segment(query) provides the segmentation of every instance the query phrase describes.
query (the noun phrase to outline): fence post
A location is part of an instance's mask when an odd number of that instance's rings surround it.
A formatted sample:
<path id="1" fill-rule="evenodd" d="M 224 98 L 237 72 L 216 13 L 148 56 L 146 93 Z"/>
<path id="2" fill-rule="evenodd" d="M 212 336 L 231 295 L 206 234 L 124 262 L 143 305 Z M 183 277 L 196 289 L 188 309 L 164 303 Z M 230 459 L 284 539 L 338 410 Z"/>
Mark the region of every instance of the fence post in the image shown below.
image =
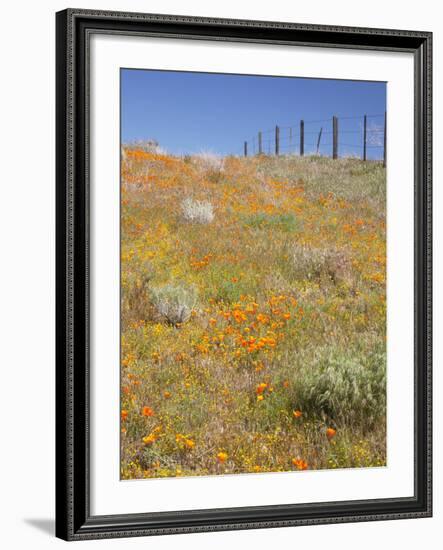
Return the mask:
<path id="1" fill-rule="evenodd" d="M 260 130 L 258 133 L 258 154 L 261 155 L 262 153 L 262 133 Z"/>
<path id="2" fill-rule="evenodd" d="M 387 154 L 386 150 L 387 140 L 387 114 L 385 110 L 384 123 L 384 136 L 383 155 L 383 167 L 386 167 L 386 160 Z"/>
<path id="3" fill-rule="evenodd" d="M 300 156 L 303 156 L 304 154 L 304 121 L 302 120 L 300 120 Z"/>
<path id="4" fill-rule="evenodd" d="M 367 115 L 364 115 L 364 119 L 363 138 L 363 161 L 366 161 L 367 159 Z"/>
<path id="5" fill-rule="evenodd" d="M 321 126 L 319 133 L 317 143 L 317 150 L 316 152 L 318 156 L 319 153 L 320 144 L 322 133 L 322 128 Z"/>
<path id="6" fill-rule="evenodd" d="M 279 155 L 280 143 L 280 137 L 279 135 L 280 131 L 279 126 L 276 126 L 275 129 L 275 155 L 277 156 Z"/>
<path id="7" fill-rule="evenodd" d="M 338 120 L 336 116 L 333 116 L 333 159 L 337 159 L 338 157 Z"/>
<path id="8" fill-rule="evenodd" d="M 247 157 L 248 155 L 248 144 L 246 140 L 244 143 L 244 156 Z"/>

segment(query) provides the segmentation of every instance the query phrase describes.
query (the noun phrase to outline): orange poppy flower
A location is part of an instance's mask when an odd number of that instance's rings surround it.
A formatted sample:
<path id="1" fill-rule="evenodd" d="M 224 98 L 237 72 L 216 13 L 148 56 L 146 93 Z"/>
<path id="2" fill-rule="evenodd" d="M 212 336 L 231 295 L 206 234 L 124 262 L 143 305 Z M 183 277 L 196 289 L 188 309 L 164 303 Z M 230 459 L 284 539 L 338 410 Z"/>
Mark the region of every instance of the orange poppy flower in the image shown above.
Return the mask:
<path id="1" fill-rule="evenodd" d="M 153 409 L 147 406 L 144 406 L 142 410 L 142 412 L 143 416 L 148 417 L 154 416 L 154 412 Z"/>
<path id="2" fill-rule="evenodd" d="M 333 428 L 327 428 L 326 433 L 326 435 L 329 441 L 330 440 L 336 435 L 336 430 Z"/>
<path id="3" fill-rule="evenodd" d="M 294 466 L 299 470 L 304 470 L 308 469 L 308 465 L 307 462 L 301 459 L 293 458 L 292 461 L 293 466 Z"/>
<path id="4" fill-rule="evenodd" d="M 219 463 L 223 463 L 227 460 L 228 456 L 229 455 L 225 452 L 219 452 L 217 455 L 217 459 Z"/>
<path id="5" fill-rule="evenodd" d="M 302 411 L 298 410 L 294 410 L 293 412 L 293 416 L 296 418 L 300 418 L 302 415 Z"/>
<path id="6" fill-rule="evenodd" d="M 127 419 L 128 415 L 128 411 L 126 410 L 122 410 L 121 413 L 121 418 L 123 421 Z"/>
<path id="7" fill-rule="evenodd" d="M 257 395 L 258 395 L 262 394 L 269 384 L 262 382 L 257 386 L 256 391 Z"/>

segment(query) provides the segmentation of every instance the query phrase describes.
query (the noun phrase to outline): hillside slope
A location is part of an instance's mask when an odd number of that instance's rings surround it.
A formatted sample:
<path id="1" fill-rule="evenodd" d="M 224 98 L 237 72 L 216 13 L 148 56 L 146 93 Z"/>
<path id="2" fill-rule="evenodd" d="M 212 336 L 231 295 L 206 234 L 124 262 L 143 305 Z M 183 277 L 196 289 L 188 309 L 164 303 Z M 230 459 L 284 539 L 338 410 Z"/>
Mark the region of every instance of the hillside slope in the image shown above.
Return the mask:
<path id="1" fill-rule="evenodd" d="M 122 310 L 121 476 L 125 479 L 168 476 L 379 466 L 386 464 L 385 395 L 386 353 L 386 212 L 385 171 L 381 164 L 349 159 L 334 160 L 316 157 L 285 157 L 219 158 L 209 155 L 178 158 L 125 148 L 122 169 L 121 256 Z"/>

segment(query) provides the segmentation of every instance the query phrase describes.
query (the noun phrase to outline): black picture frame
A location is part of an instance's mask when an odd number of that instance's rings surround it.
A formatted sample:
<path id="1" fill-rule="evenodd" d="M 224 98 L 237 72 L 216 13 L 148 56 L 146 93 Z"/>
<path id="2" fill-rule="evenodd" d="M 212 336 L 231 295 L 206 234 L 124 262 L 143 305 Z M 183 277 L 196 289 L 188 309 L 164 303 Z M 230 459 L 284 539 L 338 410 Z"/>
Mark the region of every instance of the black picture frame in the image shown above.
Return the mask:
<path id="1" fill-rule="evenodd" d="M 66 540 L 73 540 L 210 531 L 429 517 L 432 513 L 431 411 L 432 299 L 431 183 L 432 111 L 432 33 L 400 30 L 357 28 L 272 22 L 70 9 L 56 13 L 56 327 L 56 536 Z M 260 506 L 238 508 L 95 516 L 90 514 L 89 427 L 89 218 L 89 40 L 93 33 L 158 36 L 194 39 L 300 45 L 324 48 L 346 48 L 414 53 L 415 71 L 415 286 L 415 402 L 415 491 L 413 497 L 306 504 Z"/>

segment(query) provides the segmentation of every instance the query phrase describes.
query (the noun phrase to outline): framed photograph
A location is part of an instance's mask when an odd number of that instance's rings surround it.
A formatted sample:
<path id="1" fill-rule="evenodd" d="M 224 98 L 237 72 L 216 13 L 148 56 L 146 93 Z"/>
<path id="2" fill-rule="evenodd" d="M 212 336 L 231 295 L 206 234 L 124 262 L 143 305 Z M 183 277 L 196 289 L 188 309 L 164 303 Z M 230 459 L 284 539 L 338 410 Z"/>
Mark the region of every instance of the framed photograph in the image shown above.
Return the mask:
<path id="1" fill-rule="evenodd" d="M 70 9 L 57 13 L 57 169 L 57 350 L 56 534 L 67 540 L 429 517 L 432 509 L 431 446 L 431 65 L 431 33 L 423 32 Z"/>

